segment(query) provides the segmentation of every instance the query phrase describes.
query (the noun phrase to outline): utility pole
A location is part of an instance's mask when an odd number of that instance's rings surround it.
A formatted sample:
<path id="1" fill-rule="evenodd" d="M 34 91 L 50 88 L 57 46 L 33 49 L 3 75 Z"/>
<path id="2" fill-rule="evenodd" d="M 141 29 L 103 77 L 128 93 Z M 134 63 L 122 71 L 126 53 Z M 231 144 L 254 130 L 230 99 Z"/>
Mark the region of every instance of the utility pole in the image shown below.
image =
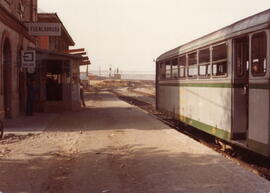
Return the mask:
<path id="1" fill-rule="evenodd" d="M 101 66 L 99 66 L 99 80 L 101 80 Z"/>
<path id="2" fill-rule="evenodd" d="M 89 73 L 88 69 L 88 65 L 87 63 L 86 70 L 86 75 L 88 79 L 88 71 Z"/>
<path id="3" fill-rule="evenodd" d="M 109 71 L 109 78 L 111 78 L 111 73 L 112 69 L 110 64 Z"/>

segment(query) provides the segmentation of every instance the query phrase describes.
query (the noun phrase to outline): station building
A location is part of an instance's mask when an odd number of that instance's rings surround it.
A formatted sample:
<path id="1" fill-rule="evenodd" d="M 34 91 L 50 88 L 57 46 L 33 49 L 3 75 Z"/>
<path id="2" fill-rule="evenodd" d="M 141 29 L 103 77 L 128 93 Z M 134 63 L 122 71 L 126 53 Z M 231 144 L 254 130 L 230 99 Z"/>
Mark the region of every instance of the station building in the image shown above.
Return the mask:
<path id="1" fill-rule="evenodd" d="M 43 13 L 38 15 L 38 23 L 59 23 L 61 26 L 61 36 L 37 36 L 37 46 L 36 50 L 37 56 L 37 66 L 36 71 L 34 75 L 39 89 L 37 104 L 37 111 L 46 112 L 60 112 L 68 110 L 79 110 L 81 106 L 79 87 L 80 73 L 80 66 L 83 60 L 83 56 L 80 54 L 69 54 L 69 46 L 74 46 L 75 44 L 73 40 L 58 16 L 56 13 Z"/>
<path id="2" fill-rule="evenodd" d="M 27 80 L 34 78 L 37 90 L 35 105 L 35 111 L 44 112 L 50 112 L 70 110 L 80 110 L 79 82 L 79 66 L 90 63 L 89 61 L 84 61 L 83 53 L 74 53 L 69 50 L 69 46 L 74 46 L 75 44 L 70 35 L 59 18 L 56 13 L 37 13 L 37 0 L 2 0 L 0 3 L 0 90 L 0 118 L 12 118 L 25 113 L 26 107 L 27 90 L 26 88 Z M 58 23 L 61 27 L 61 32 L 59 36 L 43 35 L 44 36 L 29 34 L 28 23 Z M 36 56 L 36 68 L 31 72 L 21 66 L 21 56 L 22 50 L 35 50 Z"/>
<path id="3" fill-rule="evenodd" d="M 37 22 L 37 0 L 2 0 L 0 3 L 0 106 L 1 118 L 9 118 L 14 117 L 24 110 L 23 106 L 25 97 L 25 92 L 20 92 L 20 90 L 26 89 L 22 87 L 25 77 L 25 73 L 20 67 L 20 60 L 21 50 L 26 49 L 29 47 L 35 47 L 35 38 L 30 36 L 26 27 L 23 22 Z"/>

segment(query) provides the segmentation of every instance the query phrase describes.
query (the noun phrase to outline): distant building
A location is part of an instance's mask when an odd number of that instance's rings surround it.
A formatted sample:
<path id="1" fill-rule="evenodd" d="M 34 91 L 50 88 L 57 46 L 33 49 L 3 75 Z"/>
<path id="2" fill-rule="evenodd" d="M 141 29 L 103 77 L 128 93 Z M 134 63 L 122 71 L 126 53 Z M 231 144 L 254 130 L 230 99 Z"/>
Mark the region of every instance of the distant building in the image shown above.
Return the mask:
<path id="1" fill-rule="evenodd" d="M 116 79 L 120 80 L 121 78 L 121 74 L 114 74 L 114 79 Z"/>
<path id="2" fill-rule="evenodd" d="M 93 74 L 89 74 L 89 76 L 88 76 L 90 81 L 93 80 L 98 80 L 98 76 Z"/>
<path id="3" fill-rule="evenodd" d="M 116 79 L 120 80 L 121 79 L 121 75 L 119 69 L 120 68 L 117 68 L 115 74 L 114 75 L 114 79 Z"/>

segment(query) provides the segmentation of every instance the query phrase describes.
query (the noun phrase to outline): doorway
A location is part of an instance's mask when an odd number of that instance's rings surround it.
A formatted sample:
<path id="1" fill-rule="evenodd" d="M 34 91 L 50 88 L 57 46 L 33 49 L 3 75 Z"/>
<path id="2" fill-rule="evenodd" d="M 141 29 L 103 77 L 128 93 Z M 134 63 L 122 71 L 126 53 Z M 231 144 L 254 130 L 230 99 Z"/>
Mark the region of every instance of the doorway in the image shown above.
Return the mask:
<path id="1" fill-rule="evenodd" d="M 23 49 L 22 50 L 22 46 L 18 51 L 18 56 L 17 58 L 18 64 L 17 64 L 19 68 L 18 69 L 18 81 L 19 97 L 19 107 L 20 113 L 25 113 L 26 111 L 26 73 L 24 69 L 22 68 L 21 67 L 21 53 Z"/>
<path id="2" fill-rule="evenodd" d="M 233 116 L 232 139 L 237 140 L 243 140 L 247 138 L 248 124 L 248 117 L 249 95 L 249 38 L 250 37 L 246 36 L 233 40 L 233 52 L 234 72 L 233 101 Z"/>
<path id="3" fill-rule="evenodd" d="M 62 87 L 63 89 L 62 78 L 62 68 L 63 68 L 61 60 L 49 60 L 47 61 L 46 70 L 46 87 L 47 101 L 62 101 L 63 99 L 63 92 Z"/>
<path id="4" fill-rule="evenodd" d="M 4 96 L 4 102 L 5 118 L 11 118 L 11 97 L 11 89 L 12 83 L 11 85 L 12 75 L 12 61 L 11 46 L 9 40 L 6 38 L 4 42 L 3 51 L 3 78 Z"/>

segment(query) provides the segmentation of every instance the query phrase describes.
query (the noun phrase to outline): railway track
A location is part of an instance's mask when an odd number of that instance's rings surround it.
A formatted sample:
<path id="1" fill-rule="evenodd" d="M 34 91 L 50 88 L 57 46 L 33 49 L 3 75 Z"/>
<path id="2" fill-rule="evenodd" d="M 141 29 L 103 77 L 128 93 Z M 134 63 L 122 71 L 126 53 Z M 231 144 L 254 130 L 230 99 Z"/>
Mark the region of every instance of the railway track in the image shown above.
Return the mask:
<path id="1" fill-rule="evenodd" d="M 173 119 L 168 116 L 157 111 L 156 110 L 153 102 L 150 103 L 143 100 L 143 97 L 134 97 L 130 95 L 126 95 L 125 93 L 121 92 L 117 92 L 117 90 L 109 90 L 114 94 L 122 100 L 127 102 L 140 108 L 146 111 L 150 114 L 154 116 L 161 121 L 166 124 L 180 132 L 209 147 L 221 154 L 229 159 L 233 160 L 237 164 L 269 180 L 270 180 L 270 159 L 244 149 L 234 145 L 226 143 L 225 141 L 219 140 L 215 137 L 192 127 L 184 124 L 177 120 Z M 129 92 L 132 92 L 146 96 L 154 98 L 153 94 L 151 97 L 148 93 L 138 92 L 132 88 L 128 88 Z"/>

